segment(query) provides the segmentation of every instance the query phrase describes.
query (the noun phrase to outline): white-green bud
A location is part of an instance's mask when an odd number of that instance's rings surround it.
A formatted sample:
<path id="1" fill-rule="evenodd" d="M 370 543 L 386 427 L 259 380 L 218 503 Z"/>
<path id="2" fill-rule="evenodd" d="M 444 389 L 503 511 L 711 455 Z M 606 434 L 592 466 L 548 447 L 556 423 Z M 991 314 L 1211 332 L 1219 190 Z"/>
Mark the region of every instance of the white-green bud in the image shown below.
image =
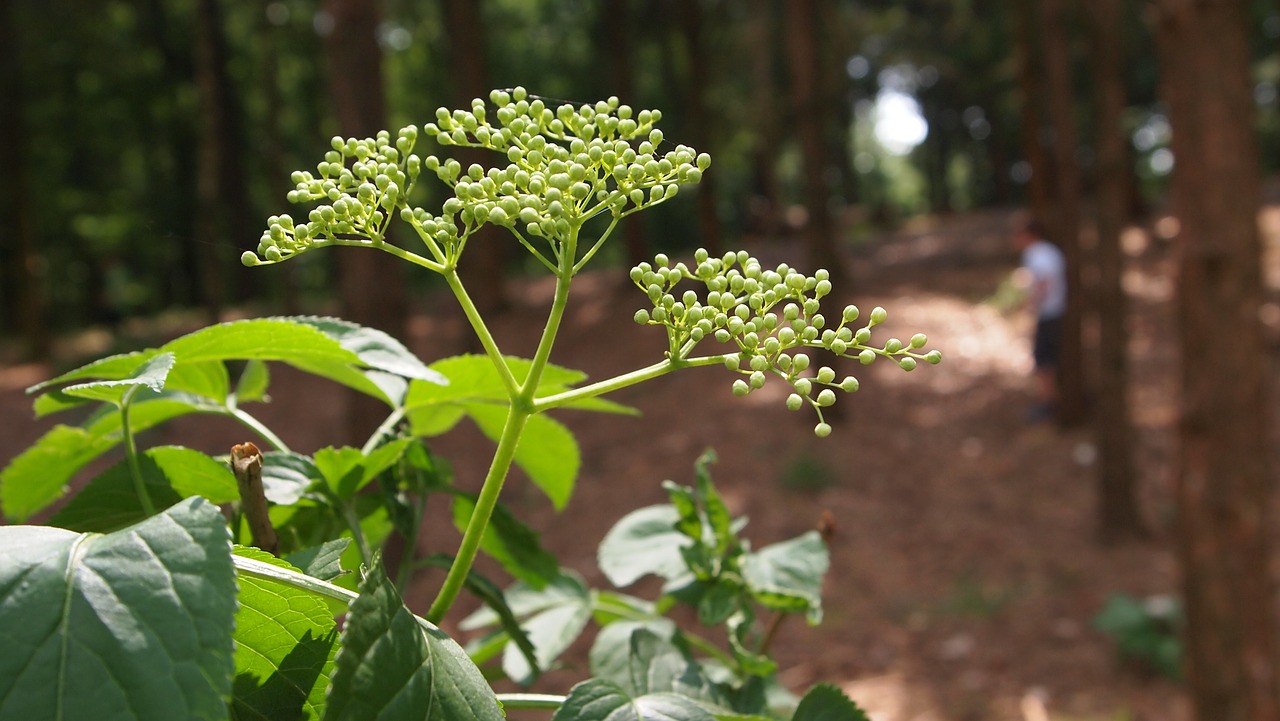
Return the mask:
<path id="1" fill-rule="evenodd" d="M 899 352 L 903 346 L 902 342 L 896 338 L 891 338 L 886 341 L 884 348 L 885 352 L 892 354 Z"/>
<path id="2" fill-rule="evenodd" d="M 941 362 L 942 358 L 941 352 L 937 350 L 933 350 L 926 354 L 925 359 L 928 363 L 936 365 Z"/>
<path id="3" fill-rule="evenodd" d="M 823 438 L 827 437 L 832 433 L 832 428 L 828 423 L 820 422 L 815 426 L 814 431 L 816 437 Z"/>
<path id="4" fill-rule="evenodd" d="M 836 399 L 834 391 L 829 388 L 824 388 L 819 394 L 816 400 L 817 404 L 821 407 L 828 407 L 834 404 Z"/>
<path id="5" fill-rule="evenodd" d="M 927 336 L 922 333 L 916 333 L 910 340 L 910 348 L 917 349 L 921 348 L 927 344 Z"/>
<path id="6" fill-rule="evenodd" d="M 887 318 L 887 311 L 883 308 L 878 306 L 871 311 L 870 320 L 870 325 L 877 325 L 883 323 Z"/>
<path id="7" fill-rule="evenodd" d="M 876 355 L 871 349 L 864 349 L 858 356 L 858 360 L 864 365 L 868 365 L 875 361 Z"/>
<path id="8" fill-rule="evenodd" d="M 899 360 L 898 365 L 905 371 L 913 371 L 917 366 L 917 361 L 913 358 L 907 357 Z"/>
<path id="9" fill-rule="evenodd" d="M 835 372 L 831 367 L 823 366 L 817 371 L 816 379 L 819 383 L 826 384 L 831 383 L 835 377 Z"/>
<path id="10" fill-rule="evenodd" d="M 750 376 L 750 386 L 754 389 L 758 389 L 764 386 L 766 379 L 764 372 L 760 371 L 754 371 Z"/>
<path id="11" fill-rule="evenodd" d="M 840 388 L 844 391 L 850 393 L 855 392 L 859 389 L 860 385 L 857 379 L 852 376 L 847 376 L 841 381 Z"/>
<path id="12" fill-rule="evenodd" d="M 809 366 L 810 360 L 808 355 L 802 353 L 794 355 L 793 359 L 793 366 L 797 372 L 803 372 Z"/>
<path id="13" fill-rule="evenodd" d="M 800 377 L 795 380 L 792 385 L 796 392 L 797 393 L 802 396 L 808 396 L 812 389 L 812 383 L 808 378 Z"/>
<path id="14" fill-rule="evenodd" d="M 737 372 L 740 368 L 740 356 L 736 355 L 729 355 L 724 360 L 724 365 L 727 370 Z"/>
<path id="15" fill-rule="evenodd" d="M 803 405 L 803 398 L 799 395 L 793 393 L 788 396 L 786 400 L 786 407 L 792 411 L 797 411 L 801 409 Z"/>
<path id="16" fill-rule="evenodd" d="M 746 396 L 751 391 L 751 387 L 743 379 L 736 379 L 732 385 L 732 391 L 735 396 L 740 397 Z"/>
<path id="17" fill-rule="evenodd" d="M 638 324 L 643 325 L 650 323 L 650 316 L 647 310 L 641 309 L 634 314 L 633 320 Z"/>

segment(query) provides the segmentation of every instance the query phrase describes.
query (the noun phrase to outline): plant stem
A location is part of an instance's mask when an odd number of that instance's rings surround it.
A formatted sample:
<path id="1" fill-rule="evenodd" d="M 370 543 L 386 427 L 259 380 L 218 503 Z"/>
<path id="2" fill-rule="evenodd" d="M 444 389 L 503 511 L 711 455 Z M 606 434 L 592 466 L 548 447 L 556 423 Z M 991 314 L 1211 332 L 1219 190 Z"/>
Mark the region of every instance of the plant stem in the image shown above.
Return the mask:
<path id="1" fill-rule="evenodd" d="M 251 537 L 257 547 L 273 555 L 279 556 L 279 540 L 270 519 L 262 481 L 262 454 L 252 442 L 233 446 L 230 454 L 232 470 L 236 478 L 241 500 L 241 507 L 249 522 Z"/>
<path id="2" fill-rule="evenodd" d="M 475 560 L 479 547 L 514 457 L 519 440 L 530 414 L 513 404 L 509 409 L 492 462 L 477 499 L 458 551 L 442 586 L 426 617 L 432 623 L 439 623 L 458 595 Z"/>
<path id="3" fill-rule="evenodd" d="M 156 510 L 145 484 L 141 469 L 134 437 L 130 427 L 129 414 L 130 406 L 133 394 L 133 388 L 124 394 L 119 407 L 121 418 L 121 430 L 126 453 L 135 491 L 144 514 L 149 517 L 155 515 Z"/>
<path id="4" fill-rule="evenodd" d="M 289 448 L 279 437 L 260 421 L 248 413 L 238 407 L 230 407 L 227 411 L 228 415 L 255 432 L 265 441 L 278 451 L 289 452 Z"/>
<path id="5" fill-rule="evenodd" d="M 406 409 L 403 407 L 398 407 L 388 416 L 370 436 L 361 449 L 361 453 L 366 456 L 378 448 L 382 439 L 386 436 L 390 435 L 391 431 L 399 421 L 403 419 Z"/>
<path id="6" fill-rule="evenodd" d="M 532 405 L 534 412 L 541 412 L 598 396 L 652 379 L 680 369 L 722 364 L 727 356 L 737 354 L 732 353 L 722 355 L 701 357 L 677 361 L 669 358 L 649 366 L 598 382 L 534 400 Z"/>
<path id="7" fill-rule="evenodd" d="M 546 710 L 558 710 L 564 703 L 567 697 L 558 695 L 529 693 L 508 693 L 506 694 L 496 694 L 497 699 L 505 709 Z"/>
<path id="8" fill-rule="evenodd" d="M 514 377 L 494 339 L 480 313 L 467 293 L 455 268 L 450 268 L 442 272 L 442 275 L 453 292 L 484 349 L 497 371 L 509 396 L 514 397 L 519 391 L 519 383 Z"/>
<path id="9" fill-rule="evenodd" d="M 364 535 L 359 519 L 356 515 L 352 506 L 344 502 L 341 506 L 341 512 L 344 520 L 347 524 L 352 533 L 354 539 L 361 554 L 362 561 L 366 567 L 372 567 L 373 563 L 373 555 L 370 547 Z"/>

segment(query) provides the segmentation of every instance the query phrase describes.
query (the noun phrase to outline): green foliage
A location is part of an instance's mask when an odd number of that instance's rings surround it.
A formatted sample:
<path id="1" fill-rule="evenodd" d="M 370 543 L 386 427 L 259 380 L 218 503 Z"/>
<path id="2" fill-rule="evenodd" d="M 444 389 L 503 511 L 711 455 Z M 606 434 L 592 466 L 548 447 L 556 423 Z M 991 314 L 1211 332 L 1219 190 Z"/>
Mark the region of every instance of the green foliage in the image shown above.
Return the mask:
<path id="1" fill-rule="evenodd" d="M 793 387 L 787 407 L 815 409 L 818 437 L 832 432 L 821 411 L 859 384 L 824 367 L 808 373 L 808 348 L 861 359 L 891 358 L 905 370 L 941 359 L 922 335 L 871 345 L 870 330 L 886 318 L 879 307 L 858 330 L 852 305 L 828 328 L 818 302 L 832 291 L 825 270 L 808 277 L 783 264 L 770 271 L 745 253 L 694 256 L 694 268 L 661 256 L 631 274 L 651 303 L 635 320 L 666 329 L 669 351 L 651 365 L 598 382 L 549 361 L 575 277 L 604 244 L 621 218 L 669 199 L 709 168 L 709 157 L 663 139 L 659 111 L 634 111 L 615 100 L 553 109 L 517 87 L 458 111 L 441 110 L 422 132 L 446 147 L 477 147 L 499 152 L 506 162 L 492 169 L 413 154 L 415 127 L 365 140 L 337 138 L 315 173 L 295 172 L 291 202 L 320 202 L 304 222 L 274 215 L 250 264 L 274 263 L 329 244 L 382 249 L 443 276 L 485 352 L 425 363 L 384 333 L 330 317 L 269 318 L 212 325 L 155 348 L 106 357 L 31 388 L 40 416 L 95 404 L 80 426 L 58 425 L 0 471 L 0 504 L 18 522 L 49 507 L 88 464 L 119 446 L 125 457 L 92 479 L 52 519 L 70 530 L 18 526 L 0 529 L 0 625 L 15 630 L 19 651 L 0 660 L 0 712 L 29 712 L 48 703 L 71 717 L 106 683 L 120 687 L 110 702 L 136 717 L 244 718 L 403 719 L 501 718 L 505 708 L 554 708 L 556 720 L 786 718 L 770 645 L 790 614 L 818 623 L 828 549 L 816 531 L 754 550 L 710 479 L 710 452 L 697 461 L 693 486 L 665 483 L 670 503 L 630 512 L 602 539 L 597 556 L 607 579 L 620 588 L 652 574 L 666 581 L 657 600 L 592 587 L 556 560 L 499 497 L 512 467 L 519 467 L 559 510 L 570 500 L 581 458 L 573 433 L 547 414 L 558 409 L 632 414 L 603 395 L 686 368 L 719 364 L 746 377 L 733 385 L 744 396 L 775 374 Z M 556 286 L 543 335 L 529 360 L 504 354 L 456 272 L 469 237 L 484 223 L 501 226 L 554 275 Z M 389 416 L 364 444 L 296 452 L 245 408 L 268 400 L 271 362 L 284 363 L 384 401 Z M 139 432 L 193 412 L 239 421 L 262 445 L 237 445 L 232 464 L 180 446 L 136 447 Z M 496 443 L 492 462 L 478 493 L 456 486 L 449 465 L 425 444 L 466 418 Z M 594 625 L 588 678 L 563 697 L 493 693 L 484 673 L 532 684 Z M 801 700 L 792 719 L 865 721 L 855 706 L 831 687 L 819 687 Z M 419 540 L 435 499 L 463 533 L 457 552 L 419 556 Z M 432 604 L 421 618 L 406 608 L 400 592 L 422 566 L 449 569 Z M 484 605 L 459 626 L 483 633 L 464 649 L 436 626 L 465 589 Z M 437 216 L 407 204 L 411 188 L 424 168 L 453 191 Z M 418 255 L 385 240 L 393 214 L 414 229 L 427 254 Z M 474 568 L 479 553 L 492 557 L 517 583 L 506 590 Z M 382 568 L 380 549 L 397 534 L 407 552 L 392 580 Z M 683 603 L 713 635 L 681 627 L 668 614 Z M 709 337 L 728 349 L 695 357 L 693 349 Z M 704 287 L 674 295 L 685 280 Z"/>
<path id="2" fill-rule="evenodd" d="M 1141 599 L 1118 593 L 1112 595 L 1093 620 L 1093 626 L 1112 638 L 1121 657 L 1173 680 L 1181 679 L 1182 649 L 1181 634 L 1183 622 L 1182 610 L 1176 598 L 1165 596 L 1157 596 Z"/>

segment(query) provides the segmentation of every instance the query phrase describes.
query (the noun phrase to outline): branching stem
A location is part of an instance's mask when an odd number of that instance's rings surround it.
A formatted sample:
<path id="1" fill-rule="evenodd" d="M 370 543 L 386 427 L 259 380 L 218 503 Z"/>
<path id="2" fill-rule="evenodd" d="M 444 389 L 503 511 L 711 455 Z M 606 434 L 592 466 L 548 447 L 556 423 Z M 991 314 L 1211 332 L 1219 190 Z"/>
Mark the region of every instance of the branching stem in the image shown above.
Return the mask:
<path id="1" fill-rule="evenodd" d="M 125 393 L 120 403 L 121 432 L 135 491 L 144 514 L 148 517 L 155 515 L 156 510 L 148 491 L 142 473 L 135 441 L 130 425 L 129 410 L 136 386 Z"/>

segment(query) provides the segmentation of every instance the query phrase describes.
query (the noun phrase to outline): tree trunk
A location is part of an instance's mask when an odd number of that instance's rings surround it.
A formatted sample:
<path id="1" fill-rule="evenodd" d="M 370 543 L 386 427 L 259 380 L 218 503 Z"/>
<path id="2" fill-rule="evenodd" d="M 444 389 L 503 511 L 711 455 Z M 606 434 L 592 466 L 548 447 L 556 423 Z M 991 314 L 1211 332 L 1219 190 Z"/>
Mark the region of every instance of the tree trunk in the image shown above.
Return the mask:
<path id="1" fill-rule="evenodd" d="M 329 62 L 331 94 L 342 134 L 349 137 L 371 137 L 387 126 L 380 47 L 376 35 L 381 16 L 378 0 L 326 0 L 324 6 L 334 22 L 324 47 Z M 338 278 L 344 317 L 354 322 L 378 328 L 395 336 L 403 337 L 407 323 L 407 301 L 399 260 L 387 254 L 367 249 L 339 249 Z M 376 400 L 353 391 L 348 391 L 347 440 L 359 446 L 386 416 L 386 407 Z"/>
<path id="2" fill-rule="evenodd" d="M 1172 180 L 1172 203 L 1180 222 L 1177 301 L 1180 321 L 1181 393 L 1176 489 L 1179 510 L 1177 543 L 1187 621 L 1185 673 L 1197 717 L 1205 721 L 1275 721 L 1280 718 L 1274 588 L 1269 566 L 1273 470 L 1270 462 L 1269 369 L 1258 312 L 1263 300 L 1257 220 L 1260 186 L 1250 71 L 1248 7 L 1242 0 L 1209 2 L 1162 0 L 1155 3 L 1156 33 L 1162 68 L 1161 91 L 1168 106 L 1176 165 Z"/>
<path id="3" fill-rule="evenodd" d="M 803 184 L 808 221 L 805 231 L 808 260 L 814 269 L 825 268 L 830 272 L 832 285 L 842 289 L 847 276 L 835 237 L 835 228 L 828 205 L 830 192 L 826 178 L 826 169 L 829 158 L 825 145 L 825 119 L 830 113 L 829 101 L 818 96 L 818 63 L 821 35 L 816 20 L 818 16 L 817 4 L 827 0 L 794 0 L 786 6 L 786 30 L 792 92 L 791 112 L 796 133 L 801 145 Z"/>
<path id="4" fill-rule="evenodd" d="M 601 31 L 598 36 L 607 44 L 599 50 L 608 63 L 608 83 L 611 88 L 605 95 L 617 95 L 622 103 L 634 105 L 636 101 L 634 94 L 631 31 L 631 0 L 616 0 L 614 11 L 600 11 Z M 636 214 L 626 218 L 621 227 L 628 265 L 633 266 L 650 259 L 644 234 L 643 214 Z M 627 292 L 632 292 L 627 283 L 622 288 Z"/>
<path id="5" fill-rule="evenodd" d="M 767 240 L 775 240 L 778 234 L 781 196 L 776 166 L 779 137 L 779 95 L 781 91 L 776 78 L 777 18 L 777 3 L 773 0 L 751 0 L 748 15 L 748 27 L 745 36 L 749 46 L 747 53 L 751 58 L 753 119 L 756 137 L 752 162 L 754 181 L 752 204 L 752 219 L 761 236 Z"/>
<path id="6" fill-rule="evenodd" d="M 677 0 L 680 17 L 680 30 L 684 40 L 688 61 L 687 75 L 685 79 L 685 99 L 687 118 L 688 143 L 701 152 L 711 152 L 707 98 L 709 60 L 706 53 L 707 41 L 703 36 L 704 14 L 701 0 Z M 704 175 L 696 190 L 698 209 L 699 246 L 706 248 L 714 257 L 722 254 L 720 225 L 716 208 L 714 172 Z"/>
<path id="7" fill-rule="evenodd" d="M 1120 0 L 1091 0 L 1089 6 L 1091 25 L 1095 103 L 1097 225 L 1098 231 L 1097 262 L 1098 279 L 1099 365 L 1096 435 L 1100 459 L 1098 478 L 1098 522 L 1100 537 L 1106 542 L 1145 535 L 1136 495 L 1136 475 L 1133 457 L 1133 433 L 1128 404 L 1127 303 L 1122 285 L 1124 259 L 1120 237 L 1126 222 L 1127 190 L 1131 173 L 1122 116 L 1125 105 L 1123 34 L 1126 4 Z"/>
<path id="8" fill-rule="evenodd" d="M 1083 422 L 1088 414 L 1082 327 L 1087 310 L 1093 306 L 1087 299 L 1082 270 L 1084 257 L 1079 238 L 1080 172 L 1075 158 L 1077 141 L 1069 43 L 1070 22 L 1065 0 L 1042 0 L 1042 40 L 1045 57 L 1045 72 L 1054 142 L 1054 168 L 1057 182 L 1053 199 L 1054 211 L 1048 219 L 1053 239 L 1060 247 L 1066 259 L 1067 300 L 1062 329 L 1062 351 L 1058 369 L 1057 417 L 1062 426 L 1074 426 Z"/>
<path id="9" fill-rule="evenodd" d="M 6 99 L 7 108 L 0 116 L 0 137 L 8 138 L 11 144 L 7 157 L 8 192 L 4 194 L 4 215 L 12 224 L 10 230 L 2 235 L 5 245 L 12 241 L 14 247 L 1 249 L 0 256 L 6 258 L 10 276 L 7 280 L 15 289 L 16 323 L 23 339 L 23 355 L 29 359 L 43 359 L 49 355 L 51 344 L 45 298 L 45 265 L 39 247 L 35 224 L 34 205 L 27 185 L 26 156 L 26 139 L 21 64 L 13 23 L 15 19 L 13 9 L 9 3 L 2 3 L 0 10 L 0 96 Z"/>
<path id="10" fill-rule="evenodd" d="M 1028 200 L 1033 216 L 1047 226 L 1051 221 L 1051 196 L 1053 189 L 1051 161 L 1042 140 L 1043 124 L 1041 112 L 1044 100 L 1041 90 L 1044 83 L 1041 65 L 1035 52 L 1039 39 L 1032 0 L 1009 0 L 1014 18 L 1013 47 L 1017 69 L 1021 116 L 1023 153 L 1031 171 L 1027 186 Z"/>
<path id="11" fill-rule="evenodd" d="M 476 0 L 444 0 L 444 18 L 452 63 L 450 75 L 452 80 L 451 97 L 455 107 L 469 109 L 474 98 L 487 99 L 490 90 L 488 78 L 487 45 L 480 2 Z M 514 241 L 504 229 L 490 225 L 483 225 L 468 242 L 466 252 L 458 267 L 459 273 L 476 307 L 484 314 L 491 314 L 509 307 L 504 292 L 506 249 Z M 503 158 L 489 151 L 481 149 L 457 148 L 453 154 L 464 169 L 475 163 L 488 166 Z M 479 350 L 478 340 L 471 339 L 473 350 Z"/>

